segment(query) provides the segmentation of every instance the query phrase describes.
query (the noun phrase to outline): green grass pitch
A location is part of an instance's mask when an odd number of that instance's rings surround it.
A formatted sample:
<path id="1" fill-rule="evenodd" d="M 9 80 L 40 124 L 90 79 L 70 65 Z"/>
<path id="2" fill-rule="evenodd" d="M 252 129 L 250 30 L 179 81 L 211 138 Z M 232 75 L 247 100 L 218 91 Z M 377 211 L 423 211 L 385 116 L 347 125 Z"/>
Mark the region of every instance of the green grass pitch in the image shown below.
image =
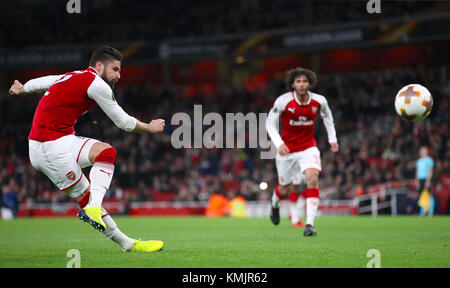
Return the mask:
<path id="1" fill-rule="evenodd" d="M 165 244 L 163 251 L 151 253 L 123 253 L 119 246 L 76 218 L 35 218 L 0 221 L 0 267 L 65 267 L 70 259 L 66 256 L 69 249 L 79 249 L 81 268 L 102 267 L 220 268 L 331 267 L 347 267 L 364 268 L 371 259 L 366 253 L 371 249 L 376 249 L 380 252 L 380 267 L 450 267 L 450 217 L 440 216 L 431 218 L 409 217 L 321 217 L 316 219 L 317 238 L 306 238 L 302 236 L 303 229 L 291 227 L 287 218 L 283 218 L 279 226 L 273 226 L 268 218 L 249 218 L 245 219 L 223 218 L 214 219 L 198 216 L 196 217 L 115 217 L 116 221 L 123 232 L 134 238 L 163 240 Z"/>

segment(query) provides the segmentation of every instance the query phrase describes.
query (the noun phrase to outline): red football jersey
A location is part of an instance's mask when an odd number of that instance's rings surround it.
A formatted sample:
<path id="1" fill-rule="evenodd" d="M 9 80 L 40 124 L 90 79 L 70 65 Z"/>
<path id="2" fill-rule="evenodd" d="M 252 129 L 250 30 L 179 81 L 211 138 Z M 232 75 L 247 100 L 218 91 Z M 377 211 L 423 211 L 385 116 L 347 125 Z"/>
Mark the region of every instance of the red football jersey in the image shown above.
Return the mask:
<path id="1" fill-rule="evenodd" d="M 91 109 L 97 103 L 87 96 L 87 90 L 96 77 L 96 72 L 92 67 L 85 70 L 70 72 L 63 75 L 51 85 L 40 101 L 34 115 L 32 126 L 28 139 L 42 142 L 55 140 L 66 135 L 75 134 L 74 126 L 81 115 Z"/>
<path id="2" fill-rule="evenodd" d="M 284 111 L 281 115 L 281 123 L 282 125 L 281 136 L 285 144 L 287 145 L 291 152 L 296 152 L 304 150 L 311 147 L 316 146 L 316 141 L 314 137 L 314 127 L 317 113 L 319 112 L 320 107 L 320 103 L 313 99 L 310 99 L 309 105 L 303 105 L 296 101 L 292 96 L 292 100 L 287 103 Z"/>
<path id="3" fill-rule="evenodd" d="M 328 134 L 329 142 L 337 142 L 333 119 L 332 115 L 325 97 L 315 93 L 309 92 L 309 98 L 307 104 L 302 104 L 295 96 L 295 92 L 293 91 L 280 95 L 275 102 L 273 107 L 269 113 L 267 121 L 267 132 L 278 149 L 283 143 L 287 145 L 291 153 L 302 151 L 312 147 L 317 146 L 314 134 L 314 128 L 317 114 L 321 113 Z M 276 118 L 275 115 L 280 117 L 281 123 L 281 137 L 275 129 L 273 124 Z"/>
<path id="4" fill-rule="evenodd" d="M 42 142 L 55 140 L 61 137 L 75 133 L 74 127 L 79 116 L 90 110 L 97 103 L 100 107 L 113 122 L 118 127 L 128 132 L 134 131 L 137 123 L 137 119 L 127 114 L 116 101 L 111 87 L 99 76 L 94 68 L 90 67 L 86 70 L 70 72 L 62 75 L 50 76 L 46 76 L 30 80 L 23 85 L 26 92 L 41 92 L 47 90 L 38 105 L 34 117 L 31 131 L 28 138 L 31 140 Z"/>

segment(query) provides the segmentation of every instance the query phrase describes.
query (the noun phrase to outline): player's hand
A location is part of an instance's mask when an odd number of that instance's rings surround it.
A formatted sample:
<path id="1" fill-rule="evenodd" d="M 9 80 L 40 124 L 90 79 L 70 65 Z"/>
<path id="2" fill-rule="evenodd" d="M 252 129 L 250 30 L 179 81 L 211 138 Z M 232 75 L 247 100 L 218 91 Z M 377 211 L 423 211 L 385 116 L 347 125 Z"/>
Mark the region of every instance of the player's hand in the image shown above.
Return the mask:
<path id="1" fill-rule="evenodd" d="M 152 120 L 148 125 L 148 131 L 151 133 L 159 133 L 163 131 L 165 126 L 165 120 L 161 119 L 154 119 L 156 120 Z"/>
<path id="2" fill-rule="evenodd" d="M 284 155 L 286 155 L 290 153 L 290 150 L 286 144 L 282 144 L 279 148 L 278 153 L 279 151 L 279 154 L 283 156 Z"/>
<path id="3" fill-rule="evenodd" d="M 24 93 L 24 88 L 22 84 L 17 80 L 16 79 L 11 87 L 10 86 L 9 93 L 12 95 L 19 95 L 23 93 Z"/>
<path id="4" fill-rule="evenodd" d="M 332 153 L 333 152 L 338 152 L 339 150 L 339 145 L 336 143 L 330 143 Z"/>

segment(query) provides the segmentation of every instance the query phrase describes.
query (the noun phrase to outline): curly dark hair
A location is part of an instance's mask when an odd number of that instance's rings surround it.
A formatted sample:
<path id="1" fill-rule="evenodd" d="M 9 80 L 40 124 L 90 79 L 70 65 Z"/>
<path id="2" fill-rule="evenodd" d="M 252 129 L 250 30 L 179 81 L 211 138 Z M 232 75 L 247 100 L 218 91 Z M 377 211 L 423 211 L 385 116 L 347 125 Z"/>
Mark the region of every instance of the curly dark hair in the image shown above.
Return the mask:
<path id="1" fill-rule="evenodd" d="M 291 69 L 286 72 L 286 76 L 285 81 L 287 90 L 293 91 L 292 85 L 297 77 L 302 76 L 300 75 L 305 75 L 308 80 L 310 85 L 310 89 L 313 89 L 316 85 L 318 80 L 317 75 L 314 71 L 305 68 L 297 67 L 298 68 Z"/>

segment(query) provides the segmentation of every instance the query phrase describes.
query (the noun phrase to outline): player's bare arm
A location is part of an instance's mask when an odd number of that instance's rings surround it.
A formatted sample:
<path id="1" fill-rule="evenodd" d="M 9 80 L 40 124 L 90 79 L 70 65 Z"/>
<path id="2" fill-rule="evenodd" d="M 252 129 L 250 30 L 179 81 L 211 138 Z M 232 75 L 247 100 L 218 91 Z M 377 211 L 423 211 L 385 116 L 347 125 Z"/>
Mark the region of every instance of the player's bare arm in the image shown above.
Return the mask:
<path id="1" fill-rule="evenodd" d="M 286 144 L 282 144 L 279 148 L 278 151 L 280 155 L 286 155 L 290 153 L 290 150 Z"/>
<path id="2" fill-rule="evenodd" d="M 339 147 L 338 143 L 334 142 L 335 143 L 330 143 L 332 153 L 333 152 L 337 152 L 339 151 Z"/>
<path id="3" fill-rule="evenodd" d="M 149 123 L 145 123 L 138 120 L 137 120 L 135 129 L 131 132 L 136 133 L 150 133 L 154 134 L 159 133 L 163 131 L 165 126 L 165 120 L 163 119 L 157 119 L 153 120 Z"/>

